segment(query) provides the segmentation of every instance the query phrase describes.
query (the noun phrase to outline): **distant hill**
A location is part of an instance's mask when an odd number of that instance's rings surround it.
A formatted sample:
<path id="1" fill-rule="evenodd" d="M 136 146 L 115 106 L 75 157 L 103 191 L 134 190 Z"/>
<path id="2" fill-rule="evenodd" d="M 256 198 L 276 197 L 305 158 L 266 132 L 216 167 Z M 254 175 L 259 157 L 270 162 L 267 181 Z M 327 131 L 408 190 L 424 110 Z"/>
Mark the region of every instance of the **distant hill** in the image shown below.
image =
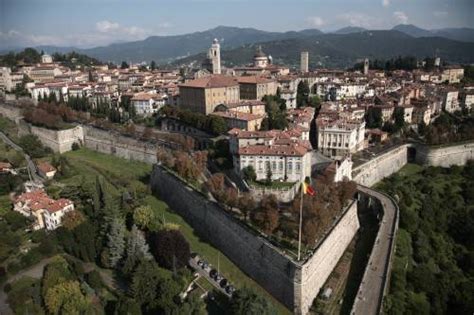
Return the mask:
<path id="1" fill-rule="evenodd" d="M 221 42 L 221 49 L 229 49 L 258 42 L 296 38 L 319 35 L 324 33 L 316 29 L 308 29 L 300 31 L 278 32 L 271 32 L 263 31 L 251 28 L 244 28 L 221 26 L 218 27 L 204 31 L 181 35 L 169 36 L 152 36 L 143 40 L 130 42 L 116 43 L 104 46 L 87 49 L 81 49 L 70 47 L 61 47 L 43 46 L 35 47 L 39 50 L 43 50 L 49 53 L 57 52 L 64 53 L 74 51 L 88 55 L 106 62 L 111 61 L 117 63 L 124 61 L 140 62 L 143 61 L 149 62 L 153 60 L 160 63 L 165 63 L 176 59 L 206 51 L 210 46 L 215 37 Z"/>
<path id="2" fill-rule="evenodd" d="M 345 34 L 358 33 L 362 32 L 367 31 L 367 29 L 360 27 L 348 26 L 337 30 L 332 33 L 337 34 Z"/>
<path id="3" fill-rule="evenodd" d="M 468 28 L 448 28 L 429 30 L 423 29 L 411 24 L 404 25 L 403 23 L 392 28 L 392 30 L 396 30 L 404 33 L 411 36 L 416 37 L 441 37 L 459 41 L 474 42 L 474 29 Z"/>
<path id="4" fill-rule="evenodd" d="M 302 38 L 272 41 L 260 43 L 264 52 L 272 56 L 275 63 L 285 64 L 296 67 L 299 63 L 300 52 L 304 50 L 310 51 L 310 66 L 335 67 L 344 67 L 351 66 L 360 59 L 365 58 L 389 59 L 394 57 L 411 55 L 420 58 L 433 55 L 437 52 L 439 57 L 446 61 L 464 63 L 474 63 L 474 43 L 467 43 L 436 37 L 427 37 L 415 38 L 398 31 L 367 31 L 358 33 L 342 34 L 326 34 Z M 238 48 L 222 51 L 222 61 L 228 66 L 242 65 L 252 62 L 256 44 L 249 44 Z M 204 53 L 177 60 L 174 64 L 199 64 L 205 57 Z"/>
<path id="5" fill-rule="evenodd" d="M 72 47 L 39 46 L 35 47 L 38 51 L 42 50 L 50 54 L 57 52 L 64 54 L 72 51 L 92 57 L 105 62 L 111 61 L 118 64 L 122 61 L 133 62 L 149 62 L 153 60 L 161 64 L 173 63 L 177 60 L 192 61 L 198 55 L 202 59 L 213 39 L 217 38 L 221 43 L 221 49 L 230 54 L 233 49 L 243 52 L 250 46 L 249 52 L 255 49 L 254 44 L 259 43 L 272 43 L 269 53 L 283 61 L 288 60 L 298 60 L 295 56 L 288 54 L 296 48 L 303 50 L 312 47 L 314 56 L 311 60 L 328 66 L 332 65 L 337 66 L 350 64 L 356 58 L 370 56 L 379 58 L 389 55 L 403 54 L 407 51 L 414 55 L 433 56 L 436 49 L 440 50 L 440 54 L 450 60 L 461 61 L 469 60 L 469 51 L 455 51 L 461 44 L 444 39 L 448 38 L 458 41 L 474 41 L 474 29 L 457 29 L 424 30 L 413 25 L 397 25 L 393 30 L 379 31 L 369 31 L 363 28 L 349 26 L 331 33 L 326 34 L 316 29 L 308 29 L 299 31 L 277 32 L 271 32 L 250 28 L 219 26 L 209 30 L 187 34 L 170 36 L 152 36 L 140 41 L 114 43 L 106 46 L 83 49 Z M 236 56 L 226 60 L 230 63 L 241 63 L 250 62 L 251 58 L 240 56 Z M 423 42 L 426 46 L 419 45 L 422 41 L 413 41 L 414 38 L 431 38 Z M 278 47 L 282 42 L 293 45 L 292 47 Z M 396 47 L 389 41 L 393 39 L 400 46 Z M 368 45 L 380 45 L 376 47 L 364 47 L 361 43 Z M 419 52 L 414 51 L 416 47 L 420 47 Z M 371 33 L 375 37 L 370 39 Z M 17 52 L 24 48 L 17 48 Z M 0 54 L 7 52 L 3 50 Z"/>

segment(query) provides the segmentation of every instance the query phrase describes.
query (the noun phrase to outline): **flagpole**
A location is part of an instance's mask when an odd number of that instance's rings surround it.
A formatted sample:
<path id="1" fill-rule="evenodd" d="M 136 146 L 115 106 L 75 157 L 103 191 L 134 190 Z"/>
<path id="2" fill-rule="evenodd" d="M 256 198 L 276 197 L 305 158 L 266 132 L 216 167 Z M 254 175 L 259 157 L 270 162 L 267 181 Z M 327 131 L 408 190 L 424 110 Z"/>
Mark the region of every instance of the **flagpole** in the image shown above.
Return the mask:
<path id="1" fill-rule="evenodd" d="M 304 185 L 302 182 L 301 189 L 300 205 L 299 222 L 299 227 L 298 246 L 298 257 L 297 259 L 299 262 L 300 258 L 301 249 L 302 225 L 302 218 L 303 200 L 304 189 Z"/>

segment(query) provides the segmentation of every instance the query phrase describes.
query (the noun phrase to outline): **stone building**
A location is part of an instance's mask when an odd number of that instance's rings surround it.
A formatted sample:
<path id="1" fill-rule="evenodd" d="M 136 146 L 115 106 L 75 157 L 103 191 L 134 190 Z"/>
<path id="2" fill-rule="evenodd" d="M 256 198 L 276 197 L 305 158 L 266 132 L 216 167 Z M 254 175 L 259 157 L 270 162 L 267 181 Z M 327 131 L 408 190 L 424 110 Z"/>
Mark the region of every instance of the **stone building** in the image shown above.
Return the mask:
<path id="1" fill-rule="evenodd" d="M 218 111 L 210 114 L 211 115 L 223 118 L 226 123 L 228 129 L 238 128 L 243 130 L 250 131 L 254 131 L 259 130 L 262 122 L 265 116 L 264 115 L 260 115 L 235 111 Z"/>
<path id="2" fill-rule="evenodd" d="M 180 107 L 204 114 L 208 114 L 214 112 L 217 105 L 223 104 L 236 103 L 240 101 L 240 90 L 238 81 L 233 77 L 221 75 L 214 75 L 190 81 L 179 86 L 180 98 Z"/>
<path id="3" fill-rule="evenodd" d="M 260 100 L 266 95 L 276 95 L 278 86 L 276 80 L 262 77 L 258 76 L 243 76 L 238 78 L 238 82 L 240 87 L 240 98 L 244 100 Z"/>
<path id="4" fill-rule="evenodd" d="M 365 121 L 345 121 L 338 119 L 334 120 L 322 118 L 316 119 L 318 149 L 325 155 L 329 157 L 343 157 L 364 149 L 365 125 Z"/>
<path id="5" fill-rule="evenodd" d="M 72 201 L 68 199 L 62 199 L 56 200 L 52 199 L 42 190 L 34 190 L 36 191 L 26 192 L 15 198 L 14 205 L 14 211 L 16 211 L 27 217 L 33 217 L 35 221 L 32 228 L 36 230 L 45 228 L 48 230 L 54 230 L 62 225 L 62 219 L 65 214 L 71 211 L 74 211 L 74 205 Z"/>

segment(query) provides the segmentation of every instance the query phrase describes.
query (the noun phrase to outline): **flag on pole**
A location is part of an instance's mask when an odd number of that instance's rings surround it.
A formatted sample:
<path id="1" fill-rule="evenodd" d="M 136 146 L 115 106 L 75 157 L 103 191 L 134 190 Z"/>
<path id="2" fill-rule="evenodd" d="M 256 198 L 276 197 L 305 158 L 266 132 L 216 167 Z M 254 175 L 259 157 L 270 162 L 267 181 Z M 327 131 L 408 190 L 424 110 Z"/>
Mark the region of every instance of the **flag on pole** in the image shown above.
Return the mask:
<path id="1" fill-rule="evenodd" d="M 313 196 L 314 196 L 316 192 L 315 191 L 313 187 L 308 183 L 305 180 L 303 183 L 303 193 L 306 194 Z"/>

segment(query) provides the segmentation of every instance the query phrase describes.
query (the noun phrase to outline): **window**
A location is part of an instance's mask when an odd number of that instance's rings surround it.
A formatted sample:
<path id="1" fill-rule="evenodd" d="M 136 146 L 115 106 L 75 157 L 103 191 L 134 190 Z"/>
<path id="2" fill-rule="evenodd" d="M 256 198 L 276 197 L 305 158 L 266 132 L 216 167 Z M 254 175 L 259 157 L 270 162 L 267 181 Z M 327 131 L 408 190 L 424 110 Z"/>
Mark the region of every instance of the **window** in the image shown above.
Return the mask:
<path id="1" fill-rule="evenodd" d="M 292 162 L 288 162 L 288 167 L 287 165 L 288 171 L 288 172 L 292 172 L 292 168 L 293 164 Z"/>
<path id="2" fill-rule="evenodd" d="M 283 163 L 281 160 L 279 163 L 279 170 L 282 171 L 283 169 Z"/>
<path id="3" fill-rule="evenodd" d="M 300 171 L 301 169 L 301 164 L 302 163 L 298 162 L 296 164 L 296 171 Z"/>
<path id="4" fill-rule="evenodd" d="M 262 161 L 259 161 L 258 164 L 258 170 L 260 170 L 261 172 L 262 168 Z"/>
<path id="5" fill-rule="evenodd" d="M 272 163 L 272 170 L 276 170 L 277 166 L 276 168 L 276 163 L 274 160 Z"/>

